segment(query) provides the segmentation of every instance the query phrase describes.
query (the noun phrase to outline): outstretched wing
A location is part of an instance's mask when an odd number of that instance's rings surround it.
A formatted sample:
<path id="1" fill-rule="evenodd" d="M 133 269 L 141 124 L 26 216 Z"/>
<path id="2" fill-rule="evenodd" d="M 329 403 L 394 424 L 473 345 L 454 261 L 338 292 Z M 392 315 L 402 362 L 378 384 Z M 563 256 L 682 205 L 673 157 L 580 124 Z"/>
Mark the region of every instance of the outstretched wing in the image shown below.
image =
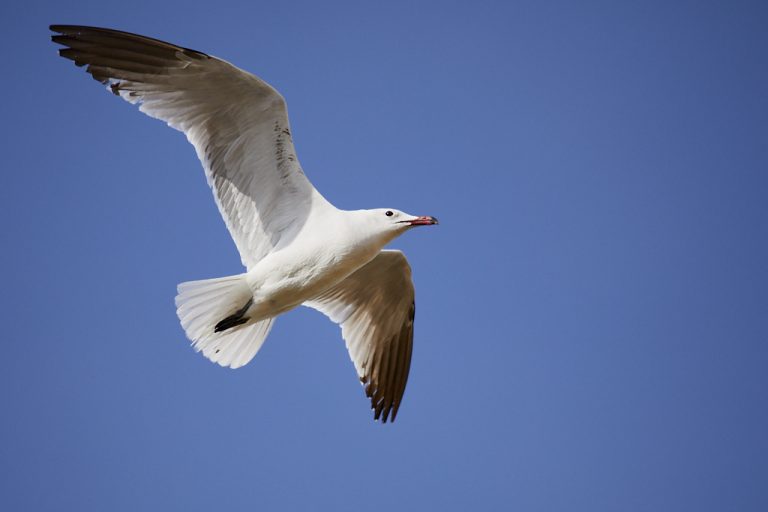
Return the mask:
<path id="1" fill-rule="evenodd" d="M 224 61 L 200 52 L 142 36 L 114 30 L 81 26 L 52 25 L 51 30 L 60 34 L 52 37 L 53 41 L 65 46 L 59 53 L 87 70 L 97 80 L 107 85 L 113 93 L 132 103 L 140 105 L 140 110 L 183 132 L 194 146 L 203 165 L 219 209 L 240 253 L 243 264 L 249 269 L 275 247 L 289 243 L 304 223 L 312 208 L 330 206 L 305 177 L 297 160 L 291 137 L 285 102 L 281 95 L 264 81 Z"/>
<path id="2" fill-rule="evenodd" d="M 389 416 L 394 422 L 406 386 L 412 354 L 413 326 L 415 314 L 414 289 L 411 277 L 411 268 L 401 251 L 383 250 L 371 261 L 338 284 L 318 297 L 304 303 L 328 316 L 332 321 L 341 325 L 342 335 L 361 381 L 372 404 L 376 419 L 386 422 Z"/>

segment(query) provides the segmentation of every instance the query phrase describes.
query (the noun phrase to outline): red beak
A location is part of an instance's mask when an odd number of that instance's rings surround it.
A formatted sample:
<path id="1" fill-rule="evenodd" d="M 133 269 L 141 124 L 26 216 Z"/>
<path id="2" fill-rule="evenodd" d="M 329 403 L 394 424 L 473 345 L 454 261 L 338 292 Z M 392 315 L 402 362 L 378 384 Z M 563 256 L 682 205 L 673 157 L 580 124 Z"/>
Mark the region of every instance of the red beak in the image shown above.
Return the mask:
<path id="1" fill-rule="evenodd" d="M 434 225 L 438 224 L 438 219 L 434 217 L 430 216 L 421 216 L 411 220 L 405 221 L 401 221 L 407 223 L 412 226 L 423 225 Z"/>

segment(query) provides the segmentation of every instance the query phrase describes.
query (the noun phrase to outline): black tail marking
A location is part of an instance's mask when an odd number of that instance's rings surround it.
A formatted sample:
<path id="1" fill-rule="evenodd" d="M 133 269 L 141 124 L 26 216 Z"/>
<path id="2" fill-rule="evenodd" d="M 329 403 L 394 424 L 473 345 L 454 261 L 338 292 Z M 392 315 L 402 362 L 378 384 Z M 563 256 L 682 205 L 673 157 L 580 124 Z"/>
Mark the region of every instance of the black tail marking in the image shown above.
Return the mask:
<path id="1" fill-rule="evenodd" d="M 252 297 L 244 306 L 231 315 L 218 322 L 214 328 L 214 332 L 218 333 L 243 324 L 249 321 L 249 318 L 244 316 L 246 312 L 254 302 Z"/>

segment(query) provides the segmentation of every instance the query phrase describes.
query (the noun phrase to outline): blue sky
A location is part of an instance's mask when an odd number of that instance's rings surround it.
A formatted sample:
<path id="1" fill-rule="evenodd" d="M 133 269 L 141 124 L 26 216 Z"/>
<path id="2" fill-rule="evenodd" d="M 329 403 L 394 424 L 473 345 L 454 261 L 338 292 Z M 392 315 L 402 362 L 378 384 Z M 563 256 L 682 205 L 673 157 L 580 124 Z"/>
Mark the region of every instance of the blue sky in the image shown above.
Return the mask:
<path id="1" fill-rule="evenodd" d="M 0 362 L 0 507 L 4 510 L 375 510 L 760 511 L 768 509 L 768 61 L 768 10 L 762 2 L 147 2 L 140 0 L 119 7 L 105 2 L 28 2 L 0 7 L 5 26 L 2 141 L 4 185 L 0 191 L 3 285 L 0 303 L 5 355 Z M 309 309 L 281 316 L 257 358 L 239 371 L 220 369 L 191 350 L 176 319 L 173 302 L 177 282 L 240 273 L 239 259 L 207 189 L 201 168 L 184 137 L 114 97 L 56 52 L 46 27 L 52 23 L 91 24 L 142 33 L 225 58 L 269 81 L 286 96 L 299 159 L 314 185 L 340 208 L 390 207 L 440 217 L 440 227 L 410 232 L 392 245 L 405 251 L 414 270 L 418 307 L 413 361 L 407 391 L 395 424 L 375 424 L 336 326 Z"/>

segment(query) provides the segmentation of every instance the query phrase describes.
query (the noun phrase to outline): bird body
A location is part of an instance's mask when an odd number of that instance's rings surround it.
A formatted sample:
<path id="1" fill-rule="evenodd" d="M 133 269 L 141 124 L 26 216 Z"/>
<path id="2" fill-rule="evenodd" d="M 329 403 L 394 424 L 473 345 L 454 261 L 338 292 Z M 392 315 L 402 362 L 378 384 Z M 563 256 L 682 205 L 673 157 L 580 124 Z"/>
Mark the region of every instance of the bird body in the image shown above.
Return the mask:
<path id="1" fill-rule="evenodd" d="M 255 321 L 276 316 L 296 307 L 313 298 L 340 282 L 355 271 L 371 261 L 398 232 L 384 228 L 380 232 L 367 211 L 346 211 L 333 208 L 324 210 L 322 214 L 310 215 L 309 220 L 291 244 L 270 253 L 248 270 L 245 279 L 253 295 L 253 304 L 247 314 Z M 326 226 L 335 226 L 331 230 Z"/>
<path id="2" fill-rule="evenodd" d="M 355 368 L 371 402 L 375 419 L 395 419 L 404 391 L 411 359 L 415 306 L 410 267 L 401 251 L 383 250 L 387 243 L 414 226 L 437 224 L 433 217 L 411 215 L 392 209 L 344 211 L 333 206 L 312 186 L 297 161 L 284 98 L 265 81 L 228 63 L 204 53 L 143 36 L 110 29 L 82 26 L 52 25 L 53 41 L 64 46 L 58 53 L 81 66 L 116 95 L 185 134 L 200 159 L 220 212 L 236 245 L 246 272 L 238 275 L 180 283 L 175 301 L 180 322 L 193 347 L 213 362 L 235 369 L 251 361 L 268 335 L 276 317 L 300 305 L 317 309 L 339 324 Z"/>

